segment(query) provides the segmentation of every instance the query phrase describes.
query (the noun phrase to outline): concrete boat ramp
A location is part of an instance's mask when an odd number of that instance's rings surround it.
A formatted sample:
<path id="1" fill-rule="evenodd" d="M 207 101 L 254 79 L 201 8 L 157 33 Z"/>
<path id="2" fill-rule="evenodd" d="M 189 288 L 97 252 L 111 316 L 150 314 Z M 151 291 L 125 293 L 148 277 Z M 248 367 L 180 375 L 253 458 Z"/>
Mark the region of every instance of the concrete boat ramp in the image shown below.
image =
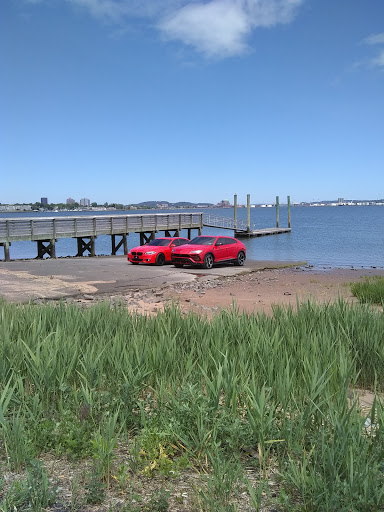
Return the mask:
<path id="1" fill-rule="evenodd" d="M 247 261 L 242 268 L 231 264 L 225 265 L 218 265 L 209 270 L 196 267 L 186 267 L 179 269 L 171 265 L 165 265 L 161 267 L 145 265 L 130 265 L 124 256 L 101 256 L 99 257 L 65 258 L 37 260 L 21 260 L 6 262 L 0 262 L 0 297 L 8 301 L 23 303 L 39 299 L 44 300 L 57 300 L 71 298 L 80 298 L 86 295 L 99 296 L 122 295 L 133 290 L 144 290 L 168 287 L 178 283 L 188 283 L 200 280 L 206 280 L 222 278 L 265 269 L 278 268 L 289 266 L 303 266 L 305 262 Z"/>

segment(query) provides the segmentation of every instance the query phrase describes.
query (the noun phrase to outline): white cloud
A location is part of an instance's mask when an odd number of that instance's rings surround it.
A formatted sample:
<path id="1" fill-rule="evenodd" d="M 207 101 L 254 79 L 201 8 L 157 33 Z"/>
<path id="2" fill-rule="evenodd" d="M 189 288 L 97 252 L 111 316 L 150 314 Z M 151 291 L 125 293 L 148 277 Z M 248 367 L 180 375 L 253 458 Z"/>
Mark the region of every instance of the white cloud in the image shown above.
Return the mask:
<path id="1" fill-rule="evenodd" d="M 242 9 L 235 2 L 228 0 L 218 0 L 203 4 L 190 4 L 178 10 L 162 20 L 157 26 L 168 40 L 178 40 L 194 48 L 208 56 L 227 56 L 241 53 L 246 49 L 245 39 L 251 28 L 249 20 Z"/>
<path id="2" fill-rule="evenodd" d="M 302 4 L 302 0 L 212 0 L 208 2 L 191 2 L 168 15 L 159 22 L 158 27 L 166 39 L 179 41 L 208 56 L 224 57 L 243 53 L 247 48 L 247 38 L 256 27 L 270 27 L 284 23 L 289 23 L 294 17 L 298 7 Z"/>
<path id="3" fill-rule="evenodd" d="M 365 38 L 363 42 L 366 44 L 372 45 L 379 44 L 384 44 L 384 33 L 378 33 L 380 34 L 375 34 Z"/>
<path id="4" fill-rule="evenodd" d="M 380 52 L 375 58 L 371 59 L 371 64 L 375 67 L 383 68 L 384 70 L 384 50 L 381 50 Z"/>
<path id="5" fill-rule="evenodd" d="M 281 24 L 290 23 L 305 0 L 57 0 L 85 9 L 94 17 L 121 25 L 129 23 L 132 18 L 147 18 L 160 33 L 165 40 L 180 42 L 209 57 L 225 57 L 244 53 L 248 48 L 249 37 L 253 30 L 260 27 L 271 27 Z M 28 2 L 49 1 L 47 0 L 24 0 Z"/>
<path id="6" fill-rule="evenodd" d="M 363 43 L 367 45 L 384 45 L 384 33 L 377 33 L 379 34 L 374 34 L 368 37 L 363 40 Z M 380 49 L 379 53 L 374 57 L 369 60 L 369 65 L 373 67 L 380 68 L 384 69 L 384 49 Z"/>

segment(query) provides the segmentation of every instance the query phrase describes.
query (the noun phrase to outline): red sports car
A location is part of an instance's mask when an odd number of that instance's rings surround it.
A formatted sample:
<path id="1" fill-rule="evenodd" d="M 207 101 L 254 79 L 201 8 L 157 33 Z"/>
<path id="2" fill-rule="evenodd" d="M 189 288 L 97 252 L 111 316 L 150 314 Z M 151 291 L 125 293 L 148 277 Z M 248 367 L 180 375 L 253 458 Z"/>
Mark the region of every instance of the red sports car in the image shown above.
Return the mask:
<path id="1" fill-rule="evenodd" d="M 164 263 L 171 261 L 171 250 L 176 247 L 189 242 L 189 239 L 178 237 L 162 237 L 164 238 L 159 238 L 149 241 L 146 245 L 135 247 L 128 253 L 127 258 L 132 264 L 146 263 L 158 265 L 164 265 Z"/>
<path id="2" fill-rule="evenodd" d="M 171 260 L 176 267 L 181 267 L 184 265 L 200 265 L 207 269 L 211 269 L 216 262 L 231 262 L 241 266 L 244 264 L 246 257 L 246 249 L 243 243 L 232 237 L 220 236 L 198 236 L 183 246 L 172 249 Z"/>

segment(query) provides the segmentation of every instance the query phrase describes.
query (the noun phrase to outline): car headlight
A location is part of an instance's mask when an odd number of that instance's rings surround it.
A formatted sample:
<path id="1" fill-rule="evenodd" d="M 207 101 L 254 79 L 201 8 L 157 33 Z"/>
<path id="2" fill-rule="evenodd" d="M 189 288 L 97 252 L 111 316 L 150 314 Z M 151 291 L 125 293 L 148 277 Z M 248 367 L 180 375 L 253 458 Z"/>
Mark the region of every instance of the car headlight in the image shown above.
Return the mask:
<path id="1" fill-rule="evenodd" d="M 145 255 L 151 255 L 156 254 L 156 251 L 149 251 L 145 252 Z"/>
<path id="2" fill-rule="evenodd" d="M 203 252 L 202 250 L 194 250 L 190 251 L 190 254 L 199 254 Z"/>

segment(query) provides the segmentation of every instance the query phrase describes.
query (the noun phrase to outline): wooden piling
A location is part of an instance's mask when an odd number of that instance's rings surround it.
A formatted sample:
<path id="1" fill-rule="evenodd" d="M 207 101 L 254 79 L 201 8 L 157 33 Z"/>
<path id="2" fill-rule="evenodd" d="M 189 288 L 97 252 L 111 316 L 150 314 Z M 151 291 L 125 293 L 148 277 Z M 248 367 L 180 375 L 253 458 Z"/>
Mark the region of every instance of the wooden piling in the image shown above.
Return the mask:
<path id="1" fill-rule="evenodd" d="M 43 259 L 46 254 L 49 258 L 56 258 L 56 251 L 55 246 L 56 240 L 54 239 L 50 239 L 52 240 L 38 240 L 37 243 L 37 258 L 39 259 Z"/>
<path id="2" fill-rule="evenodd" d="M 10 260 L 10 249 L 9 249 L 11 244 L 9 242 L 5 242 L 0 244 L 1 245 L 4 247 L 4 261 L 9 262 Z"/>
<path id="3" fill-rule="evenodd" d="M 235 194 L 234 197 L 234 227 L 236 231 L 237 225 L 237 194 Z"/>
<path id="4" fill-rule="evenodd" d="M 291 211 L 290 196 L 287 196 L 288 215 L 288 227 L 291 228 Z"/>
<path id="5" fill-rule="evenodd" d="M 276 228 L 279 228 L 279 196 L 276 196 Z"/>
<path id="6" fill-rule="evenodd" d="M 113 234 L 112 236 L 111 234 L 112 250 L 112 255 L 116 255 L 120 247 L 123 246 L 124 251 L 124 255 L 128 255 L 127 236 L 126 234 L 117 235 Z M 116 244 L 116 236 L 120 236 L 121 237 L 120 241 Z"/>

